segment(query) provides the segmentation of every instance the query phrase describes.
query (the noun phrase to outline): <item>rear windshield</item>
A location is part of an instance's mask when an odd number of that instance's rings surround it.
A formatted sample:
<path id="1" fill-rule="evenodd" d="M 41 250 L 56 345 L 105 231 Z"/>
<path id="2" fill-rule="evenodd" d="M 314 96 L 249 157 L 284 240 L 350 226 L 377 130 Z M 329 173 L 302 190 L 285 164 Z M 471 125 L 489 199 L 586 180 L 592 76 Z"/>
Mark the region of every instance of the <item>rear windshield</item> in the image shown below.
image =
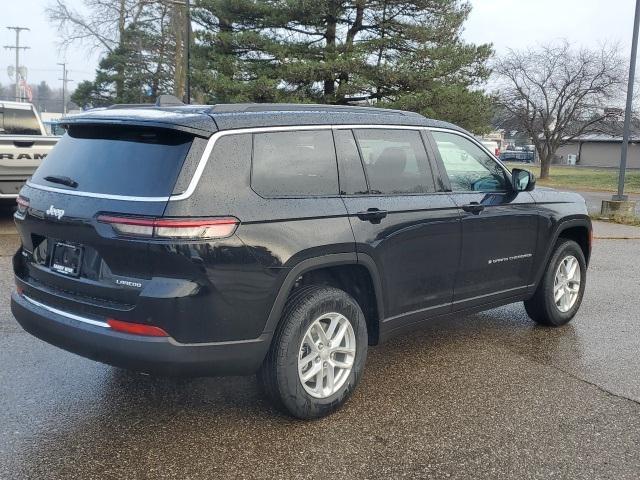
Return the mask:
<path id="1" fill-rule="evenodd" d="M 4 109 L 0 108 L 0 133 L 10 135 L 42 135 L 40 125 L 34 112 L 31 108 L 12 108 L 4 107 Z"/>
<path id="2" fill-rule="evenodd" d="M 115 195 L 149 197 L 162 197 L 171 195 L 177 178 L 192 142 L 192 136 L 182 132 L 131 126 L 71 126 L 33 175 L 32 183 L 76 191 Z M 65 179 L 78 183 L 73 189 L 61 182 L 51 181 L 52 178 Z"/>

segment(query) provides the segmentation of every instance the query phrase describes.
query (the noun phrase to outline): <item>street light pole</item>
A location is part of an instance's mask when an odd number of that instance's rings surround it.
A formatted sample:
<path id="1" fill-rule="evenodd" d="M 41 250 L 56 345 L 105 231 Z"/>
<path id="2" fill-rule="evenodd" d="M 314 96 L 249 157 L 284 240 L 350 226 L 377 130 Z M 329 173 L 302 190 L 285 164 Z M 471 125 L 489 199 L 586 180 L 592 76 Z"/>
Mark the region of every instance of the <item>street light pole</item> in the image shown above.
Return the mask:
<path id="1" fill-rule="evenodd" d="M 618 190 L 617 194 L 612 197 L 612 201 L 625 201 L 629 198 L 624 194 L 624 189 L 629 139 L 630 135 L 630 126 L 632 110 L 633 92 L 634 88 L 637 52 L 640 17 L 640 0 L 636 0 L 635 13 L 633 31 L 631 55 L 627 91 L 626 108 L 625 113 L 623 139 L 619 173 Z"/>

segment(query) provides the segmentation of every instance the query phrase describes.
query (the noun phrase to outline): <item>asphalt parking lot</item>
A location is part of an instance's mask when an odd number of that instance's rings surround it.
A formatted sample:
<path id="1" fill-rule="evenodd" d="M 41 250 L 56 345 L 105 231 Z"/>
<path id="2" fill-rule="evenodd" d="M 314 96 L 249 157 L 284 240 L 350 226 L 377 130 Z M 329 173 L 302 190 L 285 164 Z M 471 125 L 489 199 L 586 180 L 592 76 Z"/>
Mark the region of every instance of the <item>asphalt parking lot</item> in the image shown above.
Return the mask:
<path id="1" fill-rule="evenodd" d="M 574 322 L 560 329 L 538 328 L 527 318 L 521 303 L 453 321 L 432 323 L 422 331 L 371 349 L 363 382 L 347 406 L 329 418 L 309 423 L 294 421 L 277 413 L 261 398 L 253 377 L 184 379 L 156 378 L 123 371 L 86 360 L 48 345 L 24 333 L 9 313 L 9 293 L 13 287 L 10 256 L 18 242 L 7 209 L 0 215 L 0 453 L 0 479 L 82 479 L 161 478 L 190 479 L 239 478 L 367 478 L 587 478 L 636 479 L 640 477 L 640 229 L 597 223 L 595 246 L 584 304 Z"/>

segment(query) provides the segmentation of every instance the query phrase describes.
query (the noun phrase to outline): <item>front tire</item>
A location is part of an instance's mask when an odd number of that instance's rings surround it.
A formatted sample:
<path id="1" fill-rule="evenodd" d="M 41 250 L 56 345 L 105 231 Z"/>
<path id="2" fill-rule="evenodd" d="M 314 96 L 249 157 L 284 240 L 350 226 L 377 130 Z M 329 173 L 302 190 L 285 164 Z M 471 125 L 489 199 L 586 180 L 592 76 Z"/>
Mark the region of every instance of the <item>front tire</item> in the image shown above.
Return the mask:
<path id="1" fill-rule="evenodd" d="M 532 298 L 523 303 L 529 317 L 541 325 L 557 327 L 565 324 L 572 320 L 581 305 L 586 283 L 586 263 L 584 255 L 579 245 L 574 241 L 566 239 L 559 239 L 540 283 Z"/>
<path id="2" fill-rule="evenodd" d="M 305 286 L 292 294 L 285 307 L 281 322 L 276 332 L 269 352 L 258 374 L 258 380 L 267 395 L 277 407 L 289 414 L 302 419 L 314 419 L 328 415 L 345 403 L 357 385 L 362 375 L 366 358 L 368 337 L 364 315 L 358 303 L 344 291 L 329 286 Z"/>

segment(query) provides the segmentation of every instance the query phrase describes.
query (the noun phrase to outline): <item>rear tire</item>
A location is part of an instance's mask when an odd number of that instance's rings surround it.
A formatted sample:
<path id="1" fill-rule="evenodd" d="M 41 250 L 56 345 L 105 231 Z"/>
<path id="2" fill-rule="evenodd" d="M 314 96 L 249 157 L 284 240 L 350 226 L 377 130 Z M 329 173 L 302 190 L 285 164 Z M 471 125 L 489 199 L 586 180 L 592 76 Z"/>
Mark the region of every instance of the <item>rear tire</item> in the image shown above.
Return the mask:
<path id="1" fill-rule="evenodd" d="M 358 303 L 344 291 L 332 287 L 311 285 L 300 288 L 288 300 L 268 354 L 258 374 L 258 380 L 264 392 L 278 408 L 295 417 L 302 419 L 314 419 L 328 415 L 344 404 L 356 387 L 362 375 L 367 353 L 368 337 L 364 315 Z"/>
<path id="2" fill-rule="evenodd" d="M 530 318 L 541 325 L 557 327 L 565 324 L 572 320 L 581 305 L 586 283 L 586 262 L 581 247 L 574 241 L 560 238 L 557 242 L 546 270 L 532 298 L 524 302 L 525 309 Z"/>

